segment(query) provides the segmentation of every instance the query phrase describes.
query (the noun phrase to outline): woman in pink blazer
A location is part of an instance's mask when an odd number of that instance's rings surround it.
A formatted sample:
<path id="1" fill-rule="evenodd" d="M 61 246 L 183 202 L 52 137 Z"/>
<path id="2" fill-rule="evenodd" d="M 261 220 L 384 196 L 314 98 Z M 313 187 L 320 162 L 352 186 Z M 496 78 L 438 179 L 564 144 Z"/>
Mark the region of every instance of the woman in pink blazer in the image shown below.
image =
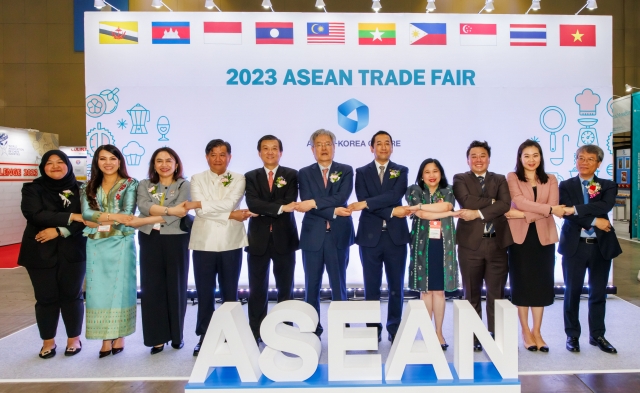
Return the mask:
<path id="1" fill-rule="evenodd" d="M 543 155 L 539 144 L 529 139 L 519 146 L 515 171 L 506 175 L 512 201 L 512 208 L 506 214 L 514 242 L 509 248 L 509 275 L 513 305 L 517 305 L 524 345 L 529 351 L 549 352 L 549 349 L 542 337 L 540 332 L 544 307 L 552 304 L 554 300 L 554 282 L 555 244 L 559 239 L 553 215 L 563 217 L 565 207 L 559 204 L 559 191 L 556 177 L 545 172 Z M 533 317 L 533 329 L 528 324 L 529 308 Z"/>

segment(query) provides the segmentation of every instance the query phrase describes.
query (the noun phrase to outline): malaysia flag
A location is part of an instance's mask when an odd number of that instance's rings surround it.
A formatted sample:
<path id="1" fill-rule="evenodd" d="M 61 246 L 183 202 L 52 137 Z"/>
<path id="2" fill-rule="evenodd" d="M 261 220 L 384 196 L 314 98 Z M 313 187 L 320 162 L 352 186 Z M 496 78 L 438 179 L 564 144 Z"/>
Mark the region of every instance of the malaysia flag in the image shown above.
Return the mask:
<path id="1" fill-rule="evenodd" d="M 446 23 L 410 23 L 410 45 L 446 45 Z"/>
<path id="2" fill-rule="evenodd" d="M 464 46 L 497 46 L 497 29 L 496 24 L 460 23 L 460 43 Z"/>
<path id="3" fill-rule="evenodd" d="M 190 44 L 190 22 L 152 22 L 152 44 Z"/>
<path id="4" fill-rule="evenodd" d="M 256 44 L 282 44 L 293 45 L 293 22 L 256 22 Z"/>
<path id="5" fill-rule="evenodd" d="M 510 46 L 547 46 L 547 41 L 546 24 L 510 24 Z"/>
<path id="6" fill-rule="evenodd" d="M 311 22 L 307 24 L 307 44 L 345 44 L 345 24 L 342 22 L 321 22 L 315 23 Z"/>
<path id="7" fill-rule="evenodd" d="M 242 22 L 204 22 L 204 42 L 207 44 L 242 44 Z"/>

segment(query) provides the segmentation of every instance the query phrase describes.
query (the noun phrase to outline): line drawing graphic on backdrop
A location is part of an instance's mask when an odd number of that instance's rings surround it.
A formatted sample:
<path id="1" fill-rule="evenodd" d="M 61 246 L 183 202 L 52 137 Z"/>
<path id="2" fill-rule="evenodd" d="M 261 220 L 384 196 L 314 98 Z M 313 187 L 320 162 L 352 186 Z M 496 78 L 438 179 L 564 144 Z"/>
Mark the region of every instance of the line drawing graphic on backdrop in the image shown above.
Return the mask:
<path id="1" fill-rule="evenodd" d="M 140 165 L 141 159 L 144 154 L 145 154 L 145 150 L 138 142 L 134 141 L 130 141 L 122 150 L 122 154 L 124 155 L 127 165 L 136 166 Z"/>
<path id="2" fill-rule="evenodd" d="M 613 132 L 612 132 L 608 134 L 606 145 L 607 143 L 607 148 L 610 154 L 613 154 Z"/>
<path id="3" fill-rule="evenodd" d="M 557 166 L 561 165 L 564 161 L 565 153 L 565 136 L 568 142 L 570 138 L 568 134 L 564 134 L 561 138 L 561 156 L 559 157 L 554 157 L 550 158 L 550 162 L 554 165 Z"/>
<path id="4" fill-rule="evenodd" d="M 606 171 L 609 176 L 613 176 L 613 164 L 609 164 L 606 169 Z"/>
<path id="5" fill-rule="evenodd" d="M 127 111 L 131 118 L 132 123 L 131 134 L 147 134 L 146 122 L 150 122 L 150 111 L 138 103 L 133 107 Z"/>
<path id="6" fill-rule="evenodd" d="M 535 142 L 540 142 L 540 139 L 536 136 L 535 135 L 529 138 L 529 139 Z"/>
<path id="7" fill-rule="evenodd" d="M 352 98 L 339 105 L 337 109 L 338 123 L 342 128 L 351 133 L 355 133 L 366 127 L 369 123 L 369 110 L 368 106 L 356 99 Z M 356 121 L 348 117 L 355 109 L 356 113 Z"/>
<path id="8" fill-rule="evenodd" d="M 564 181 L 564 177 L 562 176 L 557 172 L 549 172 L 547 173 L 555 176 L 556 176 L 556 177 L 558 181 L 558 182 L 563 181 Z"/>
<path id="9" fill-rule="evenodd" d="M 98 122 L 96 127 L 91 129 L 87 134 L 87 154 L 92 157 L 98 147 L 102 145 L 108 144 L 115 145 L 115 139 L 112 133 L 107 129 L 102 127 L 101 122 Z"/>
<path id="10" fill-rule="evenodd" d="M 540 123 L 542 128 L 546 131 L 550 133 L 550 151 L 555 153 L 556 149 L 556 133 L 562 130 L 566 123 L 566 116 L 563 110 L 556 106 L 548 106 L 541 111 L 540 118 Z"/>
<path id="11" fill-rule="evenodd" d="M 610 116 L 613 117 L 613 97 L 612 97 L 608 100 L 607 105 L 607 111 Z"/>
<path id="12" fill-rule="evenodd" d="M 92 94 L 86 97 L 85 103 L 86 107 L 86 113 L 88 116 L 96 118 L 106 114 L 111 114 L 117 109 L 119 101 L 117 94 L 119 92 L 119 88 L 106 89 L 97 94 Z"/>
<path id="13" fill-rule="evenodd" d="M 600 96 L 596 94 L 589 88 L 585 88 L 582 92 L 576 95 L 575 102 L 579 108 L 579 116 L 595 116 L 597 113 L 597 106 L 601 101 Z M 599 121 L 595 118 L 581 118 L 577 120 L 583 127 L 579 130 L 577 143 L 577 147 L 590 144 L 599 145 L 597 135 L 597 130 L 591 127 Z"/>
<path id="14" fill-rule="evenodd" d="M 170 130 L 170 124 L 169 120 L 166 116 L 162 116 L 158 119 L 157 124 L 157 129 L 158 133 L 162 136 L 157 140 L 160 141 L 169 141 L 169 138 L 166 137 L 166 134 L 168 134 Z"/>
<path id="15" fill-rule="evenodd" d="M 117 121 L 117 124 L 118 128 L 123 129 L 125 129 L 127 126 L 127 121 L 125 119 L 121 119 Z"/>

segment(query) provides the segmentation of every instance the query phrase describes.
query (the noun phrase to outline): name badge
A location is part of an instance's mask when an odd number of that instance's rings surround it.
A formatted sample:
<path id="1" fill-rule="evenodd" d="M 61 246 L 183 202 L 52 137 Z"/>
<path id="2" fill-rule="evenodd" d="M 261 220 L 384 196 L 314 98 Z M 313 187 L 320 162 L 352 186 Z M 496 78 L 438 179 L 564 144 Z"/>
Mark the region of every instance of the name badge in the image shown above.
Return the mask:
<path id="1" fill-rule="evenodd" d="M 98 232 L 109 232 L 110 230 L 111 225 L 99 225 L 98 228 Z"/>
<path id="2" fill-rule="evenodd" d="M 439 220 L 433 220 L 429 221 L 429 238 L 432 239 L 440 239 L 441 237 L 441 221 Z"/>

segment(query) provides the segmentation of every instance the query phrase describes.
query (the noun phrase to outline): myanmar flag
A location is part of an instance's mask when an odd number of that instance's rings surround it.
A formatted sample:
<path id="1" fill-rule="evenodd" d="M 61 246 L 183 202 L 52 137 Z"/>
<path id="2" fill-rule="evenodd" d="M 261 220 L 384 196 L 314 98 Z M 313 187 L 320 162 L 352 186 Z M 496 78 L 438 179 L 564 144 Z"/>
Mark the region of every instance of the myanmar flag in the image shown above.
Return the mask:
<path id="1" fill-rule="evenodd" d="M 560 46 L 589 46 L 596 47 L 596 25 L 564 25 L 560 24 Z"/>
<path id="2" fill-rule="evenodd" d="M 359 37 L 359 45 L 396 45 L 396 32 L 395 23 L 358 23 Z"/>

